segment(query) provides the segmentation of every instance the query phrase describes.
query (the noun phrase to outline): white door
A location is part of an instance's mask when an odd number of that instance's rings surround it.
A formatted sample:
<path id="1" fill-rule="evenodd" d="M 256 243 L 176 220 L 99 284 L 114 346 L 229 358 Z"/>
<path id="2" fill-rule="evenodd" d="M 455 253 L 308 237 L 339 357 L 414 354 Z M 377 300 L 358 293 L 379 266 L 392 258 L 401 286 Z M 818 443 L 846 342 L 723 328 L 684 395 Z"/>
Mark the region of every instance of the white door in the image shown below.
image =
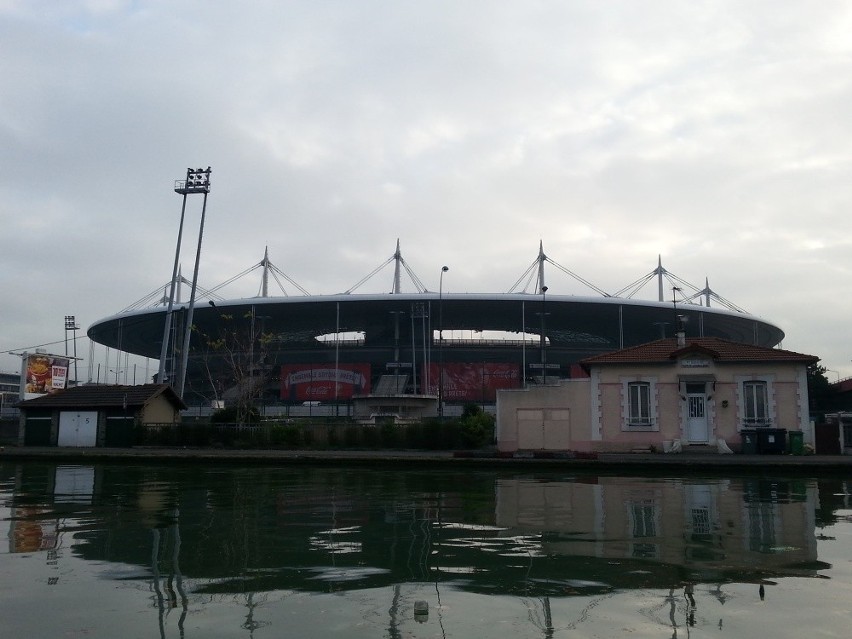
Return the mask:
<path id="1" fill-rule="evenodd" d="M 96 443 L 97 423 L 97 412 L 93 411 L 80 412 L 64 411 L 60 413 L 58 439 L 57 446 L 82 447 L 94 447 Z"/>
<path id="2" fill-rule="evenodd" d="M 690 443 L 707 443 L 709 432 L 706 411 L 706 394 L 687 394 L 687 438 Z"/>
<path id="3" fill-rule="evenodd" d="M 518 450 L 568 450 L 570 446 L 570 409 L 521 409 L 517 410 L 518 426 Z"/>
<path id="4" fill-rule="evenodd" d="M 544 448 L 544 409 L 520 409 L 517 411 L 518 433 L 518 449 L 523 450 L 539 450 Z"/>

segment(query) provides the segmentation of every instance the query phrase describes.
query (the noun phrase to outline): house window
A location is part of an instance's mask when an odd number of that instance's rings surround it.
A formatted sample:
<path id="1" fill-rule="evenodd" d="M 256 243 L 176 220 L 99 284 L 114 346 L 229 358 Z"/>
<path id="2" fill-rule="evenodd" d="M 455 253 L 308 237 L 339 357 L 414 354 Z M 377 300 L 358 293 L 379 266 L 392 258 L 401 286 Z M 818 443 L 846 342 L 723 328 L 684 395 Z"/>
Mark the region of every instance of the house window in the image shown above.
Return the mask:
<path id="1" fill-rule="evenodd" d="M 764 381 L 749 381 L 743 383 L 744 409 L 744 423 L 751 425 L 766 425 L 769 421 L 767 391 L 767 383 Z"/>
<path id="2" fill-rule="evenodd" d="M 646 382 L 632 382 L 628 384 L 628 420 L 630 426 L 648 426 L 652 425 L 650 404 L 651 392 L 650 383 Z"/>

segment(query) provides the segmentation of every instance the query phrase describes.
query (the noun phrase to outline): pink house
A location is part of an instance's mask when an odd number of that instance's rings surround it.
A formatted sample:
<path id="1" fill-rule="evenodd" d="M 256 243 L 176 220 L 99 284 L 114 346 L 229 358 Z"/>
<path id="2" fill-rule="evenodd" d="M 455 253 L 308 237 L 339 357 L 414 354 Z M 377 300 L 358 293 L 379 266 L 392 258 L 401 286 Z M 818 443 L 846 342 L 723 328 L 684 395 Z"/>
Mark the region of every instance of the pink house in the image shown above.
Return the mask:
<path id="1" fill-rule="evenodd" d="M 818 357 L 783 350 L 761 347 L 713 338 L 686 338 L 679 336 L 588 358 L 580 362 L 588 377 L 569 380 L 558 385 L 499 392 L 497 410 L 498 450 L 559 450 L 621 452 L 643 449 L 666 451 L 711 446 L 721 451 L 747 449 L 755 434 L 774 442 L 775 430 L 801 431 L 803 442 L 813 444 L 813 434 L 809 418 L 806 370 Z"/>

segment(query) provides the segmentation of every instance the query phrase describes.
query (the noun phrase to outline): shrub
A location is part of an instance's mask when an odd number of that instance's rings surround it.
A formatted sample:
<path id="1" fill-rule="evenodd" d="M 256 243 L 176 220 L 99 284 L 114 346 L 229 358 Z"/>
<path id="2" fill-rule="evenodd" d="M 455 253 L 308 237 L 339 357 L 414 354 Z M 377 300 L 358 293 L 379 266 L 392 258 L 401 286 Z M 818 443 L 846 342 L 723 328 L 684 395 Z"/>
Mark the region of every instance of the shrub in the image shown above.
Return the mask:
<path id="1" fill-rule="evenodd" d="M 408 448 L 416 449 L 425 447 L 424 426 L 421 422 L 417 424 L 411 424 L 405 427 L 403 437 L 404 445 Z"/>
<path id="2" fill-rule="evenodd" d="M 385 423 L 380 426 L 380 439 L 383 447 L 392 448 L 399 446 L 399 428 L 393 423 Z"/>
<path id="3" fill-rule="evenodd" d="M 230 406 L 217 410 L 210 415 L 210 423 L 240 423 L 255 424 L 260 422 L 260 414 L 257 408 L 253 406 L 243 411 L 243 418 L 241 422 L 240 417 L 240 411 L 238 406 Z"/>
<path id="4" fill-rule="evenodd" d="M 457 446 L 458 436 L 458 422 L 455 420 L 448 421 L 436 419 L 432 419 L 423 422 L 420 426 L 419 448 L 430 450 L 445 450 L 453 448 Z"/>
<path id="5" fill-rule="evenodd" d="M 302 444 L 302 434 L 300 428 L 296 426 L 289 425 L 284 427 L 283 438 L 285 444 L 292 447 L 296 447 Z"/>
<path id="6" fill-rule="evenodd" d="M 359 430 L 357 427 L 350 426 L 345 429 L 344 434 L 344 446 L 349 447 L 355 447 L 360 443 Z"/>
<path id="7" fill-rule="evenodd" d="M 478 448 L 490 443 L 493 438 L 494 426 L 494 421 L 493 417 L 483 412 L 482 414 L 464 419 L 460 421 L 460 438 L 463 446 L 469 448 Z"/>
<path id="8" fill-rule="evenodd" d="M 338 447 L 340 443 L 336 428 L 332 427 L 328 429 L 327 438 L 327 442 L 328 446 L 333 448 Z"/>
<path id="9" fill-rule="evenodd" d="M 297 447 L 301 445 L 302 441 L 302 434 L 299 426 L 276 424 L 270 428 L 270 442 L 272 445 L 281 446 Z"/>
<path id="10" fill-rule="evenodd" d="M 473 404 L 469 404 L 465 406 L 462 417 L 459 421 L 459 437 L 461 445 L 467 448 L 479 448 L 489 443 L 493 440 L 495 420 L 493 416 L 483 411 L 478 405 Z"/>
<path id="11" fill-rule="evenodd" d="M 370 448 L 374 448 L 379 447 L 381 440 L 381 433 L 379 429 L 375 427 L 368 427 L 361 427 L 361 437 L 363 445 Z"/>

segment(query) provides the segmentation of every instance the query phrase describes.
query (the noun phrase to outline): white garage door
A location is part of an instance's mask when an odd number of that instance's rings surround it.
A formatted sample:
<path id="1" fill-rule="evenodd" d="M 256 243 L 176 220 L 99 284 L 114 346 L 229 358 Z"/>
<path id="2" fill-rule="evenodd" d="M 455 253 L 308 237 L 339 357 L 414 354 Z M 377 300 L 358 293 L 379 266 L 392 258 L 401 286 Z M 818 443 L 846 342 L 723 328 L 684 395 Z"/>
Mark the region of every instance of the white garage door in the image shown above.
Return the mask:
<path id="1" fill-rule="evenodd" d="M 97 411 L 78 412 L 64 411 L 60 414 L 57 446 L 82 447 L 94 447 L 96 443 L 97 423 Z"/>
<path id="2" fill-rule="evenodd" d="M 540 409 L 518 409 L 517 413 L 518 433 L 518 449 L 523 450 L 568 450 L 571 444 L 570 431 L 570 410 L 566 408 L 542 408 Z"/>

